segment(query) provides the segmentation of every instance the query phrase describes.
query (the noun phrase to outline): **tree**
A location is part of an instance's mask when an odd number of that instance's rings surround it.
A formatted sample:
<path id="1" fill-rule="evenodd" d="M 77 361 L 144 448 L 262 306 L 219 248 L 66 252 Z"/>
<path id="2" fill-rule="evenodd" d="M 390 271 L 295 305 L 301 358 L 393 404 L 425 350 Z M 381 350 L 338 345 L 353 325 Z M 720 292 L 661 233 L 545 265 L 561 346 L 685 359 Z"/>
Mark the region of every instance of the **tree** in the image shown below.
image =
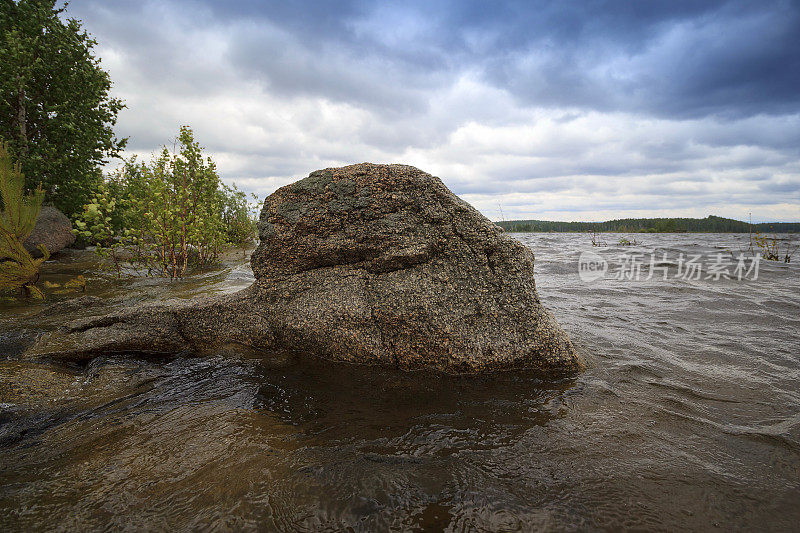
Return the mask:
<path id="1" fill-rule="evenodd" d="M 28 191 L 41 182 L 47 200 L 70 216 L 75 215 L 90 198 L 94 185 L 102 179 L 99 167 L 112 157 L 117 157 L 127 141 L 115 137 L 112 129 L 124 104 L 118 99 L 110 97 L 111 80 L 91 51 L 96 43 L 75 19 L 61 19 L 66 8 L 56 6 L 56 0 L 0 0 L 0 137 L 8 142 L 9 149 L 26 171 Z"/>

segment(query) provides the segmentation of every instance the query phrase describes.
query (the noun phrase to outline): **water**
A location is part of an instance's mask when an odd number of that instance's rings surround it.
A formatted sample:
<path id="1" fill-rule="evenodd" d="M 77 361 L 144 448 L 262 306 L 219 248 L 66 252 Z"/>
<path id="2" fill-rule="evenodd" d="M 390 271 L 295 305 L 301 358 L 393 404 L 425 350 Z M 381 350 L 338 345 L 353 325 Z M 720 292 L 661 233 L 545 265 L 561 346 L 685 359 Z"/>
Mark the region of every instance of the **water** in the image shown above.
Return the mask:
<path id="1" fill-rule="evenodd" d="M 577 275 L 578 255 L 589 247 L 589 236 L 573 234 L 515 235 L 535 250 L 538 292 L 590 362 L 589 370 L 575 379 L 548 383 L 522 373 L 475 377 L 416 374 L 303 360 L 280 365 L 242 357 L 176 358 L 164 363 L 125 357 L 98 359 L 84 369 L 23 361 L 18 352 L 49 319 L 31 318 L 37 307 L 4 302 L 0 322 L 0 410 L 0 529 L 291 530 L 423 530 L 726 529 L 793 530 L 800 521 L 800 256 L 791 264 L 761 262 L 757 280 L 644 280 L 605 279 L 584 284 Z M 109 277 L 89 277 L 89 291 L 116 303 L 237 290 L 252 279 L 241 260 L 231 259 L 223 270 L 174 284 L 160 280 L 116 281 Z M 661 234 L 640 236 L 642 246 L 614 247 L 620 235 L 604 236 L 610 246 L 593 249 L 608 260 L 625 251 L 668 253 L 667 265 L 675 274 L 678 254 L 713 254 L 746 248 L 747 235 Z M 66 263 L 49 264 L 44 279 L 62 280 L 81 272 L 91 274 L 94 263 L 79 253 Z"/>

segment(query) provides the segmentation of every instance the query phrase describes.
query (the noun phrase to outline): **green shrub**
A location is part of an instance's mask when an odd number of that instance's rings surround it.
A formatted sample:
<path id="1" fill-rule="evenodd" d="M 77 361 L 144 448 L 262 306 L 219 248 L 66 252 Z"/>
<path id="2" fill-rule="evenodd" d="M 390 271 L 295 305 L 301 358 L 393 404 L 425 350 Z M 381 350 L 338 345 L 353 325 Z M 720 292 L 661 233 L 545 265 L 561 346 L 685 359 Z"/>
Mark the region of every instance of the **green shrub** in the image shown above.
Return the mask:
<path id="1" fill-rule="evenodd" d="M 254 203 L 250 203 L 245 192 L 239 190 L 234 183 L 231 187 L 222 184 L 222 192 L 224 197 L 222 218 L 228 240 L 233 246 L 244 247 L 254 241 L 257 234 L 256 224 L 257 220 L 254 215 L 254 207 L 258 200 L 255 194 L 250 194 Z"/>
<path id="2" fill-rule="evenodd" d="M 764 259 L 772 261 L 782 261 L 786 263 L 790 263 L 793 253 L 797 250 L 798 246 L 792 246 L 791 234 L 785 245 L 785 250 L 782 254 L 779 249 L 779 241 L 778 236 L 774 234 L 771 238 L 756 231 L 752 239 Z"/>
<path id="3" fill-rule="evenodd" d="M 126 239 L 121 237 L 127 237 L 130 232 L 124 229 L 120 232 L 118 223 L 116 227 L 113 221 L 116 210 L 117 199 L 112 196 L 109 186 L 105 183 L 101 183 L 92 198 L 91 203 L 85 205 L 82 213 L 79 219 L 75 220 L 73 232 L 78 236 L 96 245 L 96 251 L 98 255 L 111 259 L 118 278 L 121 274 L 121 262 L 119 254 L 120 249 L 126 244 Z"/>
<path id="4" fill-rule="evenodd" d="M 204 268 L 216 262 L 222 250 L 229 245 L 244 246 L 255 238 L 254 220 L 245 193 L 222 184 L 212 159 L 205 158 L 189 127 L 183 126 L 178 137 L 180 148 L 177 154 L 171 154 L 165 147 L 149 164 L 132 158 L 98 187 L 91 203 L 86 205 L 76 224 L 76 233 L 95 246 L 100 255 L 111 258 L 119 276 L 122 263 L 130 265 L 136 272 L 173 278 L 184 276 L 189 268 Z"/>

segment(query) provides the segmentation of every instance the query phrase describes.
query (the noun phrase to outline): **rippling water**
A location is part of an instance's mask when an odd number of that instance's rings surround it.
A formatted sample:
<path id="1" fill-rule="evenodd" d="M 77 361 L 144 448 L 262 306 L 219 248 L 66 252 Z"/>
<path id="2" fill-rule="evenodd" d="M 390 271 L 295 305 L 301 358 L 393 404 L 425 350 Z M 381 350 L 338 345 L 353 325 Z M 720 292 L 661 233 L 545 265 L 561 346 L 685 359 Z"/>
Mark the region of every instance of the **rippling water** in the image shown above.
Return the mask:
<path id="1" fill-rule="evenodd" d="M 745 247 L 747 235 L 683 234 L 636 235 L 643 245 L 593 249 L 613 264 L 621 252 L 666 253 L 671 279 L 580 281 L 577 258 L 590 239 L 578 234 L 531 234 L 515 236 L 535 251 L 538 292 L 590 362 L 590 370 L 572 380 L 545 383 L 528 374 L 457 377 L 304 361 L 286 363 L 238 357 L 178 358 L 163 362 L 126 358 L 100 358 L 84 369 L 24 361 L 18 354 L 47 320 L 31 318 L 38 308 L 11 302 L 0 306 L 0 530 L 190 529 L 397 530 L 507 530 L 735 528 L 792 530 L 800 521 L 800 256 L 791 264 L 761 262 L 757 280 L 674 280 L 678 255 L 732 253 Z M 117 281 L 96 276 L 89 279 L 89 290 L 118 303 L 237 290 L 253 278 L 242 261 L 232 261 L 221 271 L 171 284 L 159 280 Z M 59 281 L 92 268 L 80 253 L 65 263 L 49 264 L 44 278 Z M 610 244 L 621 235 L 605 235 Z"/>

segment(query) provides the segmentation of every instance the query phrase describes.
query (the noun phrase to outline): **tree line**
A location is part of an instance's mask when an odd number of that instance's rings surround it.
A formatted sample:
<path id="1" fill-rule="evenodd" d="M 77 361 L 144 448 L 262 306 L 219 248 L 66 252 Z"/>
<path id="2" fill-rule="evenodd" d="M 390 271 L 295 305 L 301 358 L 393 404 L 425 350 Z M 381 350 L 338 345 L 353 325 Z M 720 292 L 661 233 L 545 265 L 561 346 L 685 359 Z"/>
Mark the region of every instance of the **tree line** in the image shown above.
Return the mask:
<path id="1" fill-rule="evenodd" d="M 747 233 L 751 232 L 789 233 L 800 232 L 800 222 L 794 223 L 778 222 L 749 224 L 738 220 L 710 215 L 705 218 L 632 218 L 618 219 L 602 222 L 569 222 L 534 220 L 516 220 L 497 222 L 505 231 L 512 232 L 592 232 L 651 233 L 686 232 L 729 233 Z"/>

